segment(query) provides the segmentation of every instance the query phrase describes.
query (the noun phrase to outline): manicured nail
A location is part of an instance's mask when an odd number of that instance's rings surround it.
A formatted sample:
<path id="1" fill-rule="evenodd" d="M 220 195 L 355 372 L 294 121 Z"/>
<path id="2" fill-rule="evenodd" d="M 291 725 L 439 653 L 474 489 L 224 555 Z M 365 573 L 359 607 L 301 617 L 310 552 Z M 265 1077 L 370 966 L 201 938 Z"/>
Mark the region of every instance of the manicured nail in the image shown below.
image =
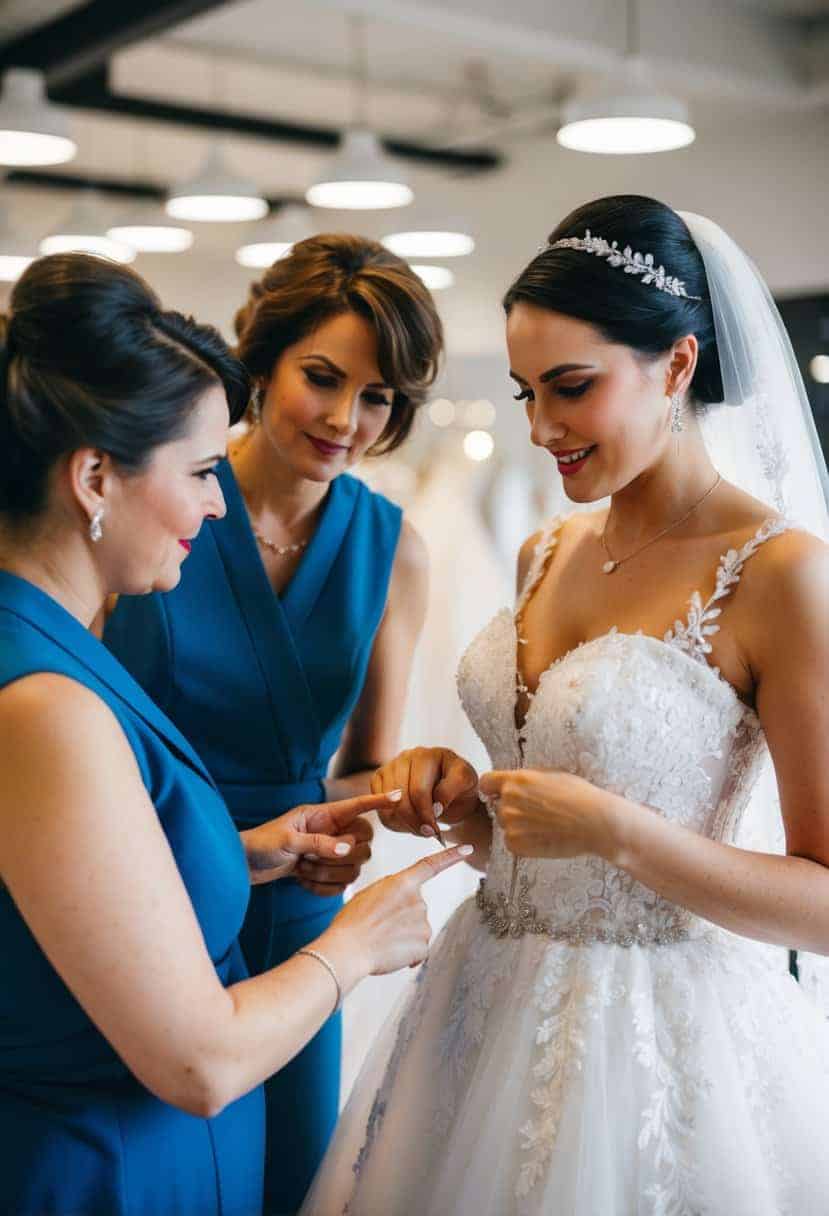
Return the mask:
<path id="1" fill-rule="evenodd" d="M 388 801 L 395 802 L 399 802 L 402 798 L 402 789 L 396 789 L 387 793 L 386 798 L 387 796 Z"/>
<path id="2" fill-rule="evenodd" d="M 420 829 L 420 833 L 425 837 L 435 837 L 435 832 L 434 828 L 427 824 L 423 824 Z"/>
<path id="3" fill-rule="evenodd" d="M 475 851 L 472 845 L 467 844 L 459 847 L 459 854 L 465 857 L 470 855 Z"/>
<path id="4" fill-rule="evenodd" d="M 346 842 L 341 842 L 336 845 L 334 851 L 337 856 L 344 856 L 351 852 L 351 846 Z"/>
<path id="5" fill-rule="evenodd" d="M 306 853 L 304 856 L 306 860 L 315 861 L 319 860 L 318 854 L 310 853 Z"/>
<path id="6" fill-rule="evenodd" d="M 434 802 L 432 807 L 433 813 L 436 819 L 440 818 L 443 815 L 444 807 L 442 803 L 438 801 Z"/>

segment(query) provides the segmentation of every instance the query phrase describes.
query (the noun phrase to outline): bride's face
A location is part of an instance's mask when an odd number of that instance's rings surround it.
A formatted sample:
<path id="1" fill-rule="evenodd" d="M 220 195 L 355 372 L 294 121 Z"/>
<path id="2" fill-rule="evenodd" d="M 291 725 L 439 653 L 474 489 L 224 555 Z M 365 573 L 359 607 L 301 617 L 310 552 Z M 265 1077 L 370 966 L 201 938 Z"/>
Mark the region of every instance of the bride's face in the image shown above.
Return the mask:
<path id="1" fill-rule="evenodd" d="M 507 337 L 511 374 L 517 385 L 516 399 L 524 402 L 533 444 L 547 450 L 556 461 L 568 497 L 575 502 L 594 502 L 623 488 L 659 459 L 668 442 L 670 410 L 665 400 L 670 358 L 645 359 L 629 347 L 610 343 L 589 323 L 523 302 L 515 303 L 507 319 Z"/>

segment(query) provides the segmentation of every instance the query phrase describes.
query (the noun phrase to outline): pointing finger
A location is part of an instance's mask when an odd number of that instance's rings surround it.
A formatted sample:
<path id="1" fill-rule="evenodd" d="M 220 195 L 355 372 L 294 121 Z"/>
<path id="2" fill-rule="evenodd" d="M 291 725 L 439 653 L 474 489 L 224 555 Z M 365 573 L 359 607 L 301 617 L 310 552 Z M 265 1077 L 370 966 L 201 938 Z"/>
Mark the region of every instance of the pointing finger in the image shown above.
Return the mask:
<path id="1" fill-rule="evenodd" d="M 459 845 L 441 852 L 426 855 L 402 873 L 411 876 L 419 887 L 439 874 L 469 857 L 475 851 L 471 845 Z"/>
<path id="2" fill-rule="evenodd" d="M 376 810 L 387 810 L 400 802 L 402 795 L 400 790 L 393 790 L 381 793 L 371 793 L 329 803 L 318 809 L 328 816 L 331 832 L 335 834 L 347 828 L 359 815 Z"/>

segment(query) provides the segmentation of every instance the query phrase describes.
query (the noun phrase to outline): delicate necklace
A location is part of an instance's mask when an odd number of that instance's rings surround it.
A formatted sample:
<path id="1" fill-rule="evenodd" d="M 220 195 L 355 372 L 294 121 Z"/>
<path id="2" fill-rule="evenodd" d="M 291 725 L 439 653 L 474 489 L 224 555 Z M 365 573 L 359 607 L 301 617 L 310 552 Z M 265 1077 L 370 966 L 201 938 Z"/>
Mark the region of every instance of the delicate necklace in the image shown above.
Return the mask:
<path id="1" fill-rule="evenodd" d="M 287 545 L 279 545 L 262 535 L 256 528 L 252 528 L 253 534 L 258 541 L 279 556 L 286 556 L 300 552 L 308 546 L 309 542 L 309 537 L 300 542 Z"/>
<path id="2" fill-rule="evenodd" d="M 614 559 L 608 547 L 605 535 L 607 520 L 601 534 L 601 544 L 609 560 L 602 565 L 602 572 L 609 575 L 615 571 L 620 565 L 634 557 L 671 531 L 678 527 L 689 518 L 716 489 L 721 480 L 721 475 L 718 473 L 713 484 L 703 495 L 685 514 L 658 533 L 644 544 L 622 558 Z"/>

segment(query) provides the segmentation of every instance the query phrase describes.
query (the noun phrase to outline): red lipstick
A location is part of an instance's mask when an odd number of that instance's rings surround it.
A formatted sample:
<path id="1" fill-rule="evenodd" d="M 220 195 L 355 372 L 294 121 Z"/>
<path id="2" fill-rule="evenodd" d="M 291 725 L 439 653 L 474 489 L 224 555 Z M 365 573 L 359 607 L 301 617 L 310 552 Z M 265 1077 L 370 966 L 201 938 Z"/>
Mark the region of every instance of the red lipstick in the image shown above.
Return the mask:
<path id="1" fill-rule="evenodd" d="M 572 457 L 578 449 L 565 450 L 559 451 L 553 453 L 556 459 L 558 469 L 563 477 L 569 477 L 581 470 L 594 451 L 596 445 L 580 450 L 585 453 L 578 459 L 574 460 L 571 459 L 563 460 L 562 457 Z"/>
<path id="2" fill-rule="evenodd" d="M 307 433 L 304 433 L 311 443 L 320 455 L 329 459 L 346 452 L 349 450 L 349 445 L 333 443 L 320 439 Z"/>

